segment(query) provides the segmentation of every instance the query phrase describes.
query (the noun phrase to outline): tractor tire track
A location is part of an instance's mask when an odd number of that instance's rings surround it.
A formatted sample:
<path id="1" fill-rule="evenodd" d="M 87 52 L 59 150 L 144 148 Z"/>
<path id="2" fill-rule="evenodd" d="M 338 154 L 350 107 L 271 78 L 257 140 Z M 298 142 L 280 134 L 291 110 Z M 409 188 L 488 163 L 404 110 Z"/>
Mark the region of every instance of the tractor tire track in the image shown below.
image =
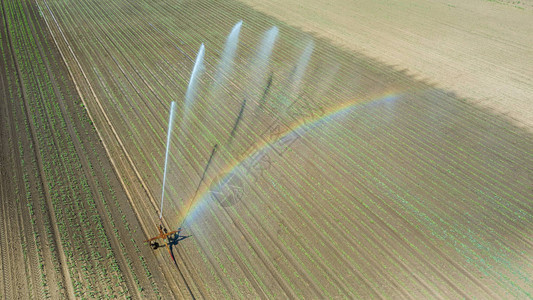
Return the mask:
<path id="1" fill-rule="evenodd" d="M 88 171 L 92 169 L 87 160 L 87 155 L 74 130 L 71 120 L 67 117 L 68 113 L 65 108 L 59 89 L 48 60 L 44 60 L 44 61 L 48 75 L 51 80 L 53 89 L 62 114 L 62 118 L 65 120 L 70 138 L 73 142 L 77 155 L 81 162 L 83 171 L 89 183 L 92 195 L 95 199 L 99 198 L 98 190 L 101 189 L 94 179 L 92 174 Z M 119 259 L 120 269 L 122 274 L 125 274 L 128 279 L 126 283 L 129 291 L 137 296 L 137 299 L 142 299 L 142 296 L 139 291 L 135 286 L 135 282 L 127 267 L 127 262 L 120 248 L 118 239 L 113 232 L 113 230 L 107 216 L 102 207 L 101 201 L 95 201 L 99 214 L 104 221 L 103 224 L 114 250 L 115 254 Z M 37 42 L 38 49 L 43 58 L 47 54 L 43 51 L 41 43 Z M 52 117 L 52 112 L 46 113 L 49 124 L 52 124 L 51 115 Z M 37 38 L 39 37 L 32 26 L 31 28 L 34 36 Z M 54 134 L 54 139 L 57 146 L 58 142 Z M 26 7 L 26 12 L 28 16 L 30 15 Z"/>
<path id="2" fill-rule="evenodd" d="M 73 73 L 72 66 L 66 58 L 60 45 L 47 19 L 45 21 L 52 35 L 54 41 L 57 46 L 63 60 L 67 66 L 68 71 L 75 84 L 76 89 L 85 107 L 89 107 L 84 95 L 81 91 L 81 86 L 87 87 L 90 95 L 94 98 L 97 105 L 98 110 L 97 114 L 101 115 L 107 126 L 94 126 L 98 135 L 120 181 L 128 197 L 131 206 L 138 216 L 144 216 L 143 218 L 139 217 L 138 220 L 146 236 L 149 236 L 147 227 L 142 219 L 150 219 L 142 212 L 148 212 L 151 208 L 158 207 L 151 194 L 146 189 L 146 185 L 135 166 L 125 147 L 100 102 L 78 59 L 70 45 L 53 13 L 48 5 L 46 0 L 43 1 L 58 30 L 60 35 L 77 66 L 80 74 L 85 83 L 84 85 L 80 85 Z M 119 157 L 124 161 L 120 163 L 124 167 L 119 167 L 118 162 L 114 159 L 118 156 L 112 155 L 113 152 L 109 147 L 108 143 L 104 143 L 105 139 L 104 136 L 108 136 L 117 141 L 119 146 L 118 153 L 124 154 Z M 169 286 L 174 294 L 182 297 L 186 297 L 178 287 L 181 286 L 180 281 L 183 283 L 192 281 L 182 278 L 182 280 L 172 279 L 177 283 Z M 174 276 L 167 263 L 159 256 L 155 256 L 165 271 L 164 275 L 168 280 Z M 147 199 L 151 199 L 152 207 L 146 206 L 146 202 L 142 202 L 143 208 L 138 208 L 138 202 L 133 199 Z M 98 124 L 95 119 L 94 112 L 88 109 L 88 115 L 94 124 Z M 123 174 L 128 179 L 128 185 L 124 180 Z M 131 184 L 135 182 L 139 182 L 139 184 Z M 102 130 L 107 133 L 103 135 Z"/>

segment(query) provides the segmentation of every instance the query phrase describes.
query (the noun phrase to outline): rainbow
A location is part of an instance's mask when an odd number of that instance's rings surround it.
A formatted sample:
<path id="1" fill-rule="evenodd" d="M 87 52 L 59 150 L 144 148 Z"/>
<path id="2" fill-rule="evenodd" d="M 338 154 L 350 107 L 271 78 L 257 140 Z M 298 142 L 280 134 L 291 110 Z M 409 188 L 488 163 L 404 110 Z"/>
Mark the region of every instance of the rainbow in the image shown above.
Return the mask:
<path id="1" fill-rule="evenodd" d="M 186 216 L 182 214 L 180 224 L 189 216 L 195 212 L 200 210 L 201 205 L 206 203 L 207 196 L 210 191 L 217 189 L 226 182 L 229 176 L 239 167 L 254 159 L 261 153 L 265 154 L 265 151 L 274 148 L 275 145 L 296 134 L 305 134 L 306 132 L 349 112 L 352 109 L 362 104 L 366 104 L 370 103 L 374 104 L 393 102 L 402 96 L 400 94 L 392 92 L 387 92 L 376 97 L 370 98 L 366 100 L 354 99 L 347 101 L 331 107 L 324 111 L 323 114 L 300 119 L 290 124 L 284 132 L 268 136 L 262 139 L 252 146 L 246 151 L 234 159 L 222 169 L 217 174 L 212 181 L 207 181 L 211 184 L 204 184 L 194 196 L 186 203 L 184 207 L 190 207 L 189 211 Z"/>

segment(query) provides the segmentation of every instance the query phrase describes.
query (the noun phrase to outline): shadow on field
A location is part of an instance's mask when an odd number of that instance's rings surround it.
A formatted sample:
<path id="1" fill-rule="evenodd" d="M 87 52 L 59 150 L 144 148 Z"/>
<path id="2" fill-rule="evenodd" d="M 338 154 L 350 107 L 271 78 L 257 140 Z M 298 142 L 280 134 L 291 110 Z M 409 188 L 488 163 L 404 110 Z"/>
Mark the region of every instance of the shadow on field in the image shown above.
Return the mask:
<path id="1" fill-rule="evenodd" d="M 173 247 L 178 245 L 180 241 L 181 241 L 192 236 L 193 235 L 181 236 L 179 235 L 179 231 L 178 234 L 174 235 L 174 236 L 169 238 L 168 241 L 168 249 L 172 259 L 177 268 L 179 269 L 179 268 L 175 259 L 174 253 L 173 251 Z"/>
<path id="2" fill-rule="evenodd" d="M 170 247 L 175 246 L 176 246 L 180 243 L 179 242 L 192 236 L 192 234 L 190 235 L 181 235 L 177 234 L 170 238 L 169 239 L 169 243 L 168 243 Z"/>

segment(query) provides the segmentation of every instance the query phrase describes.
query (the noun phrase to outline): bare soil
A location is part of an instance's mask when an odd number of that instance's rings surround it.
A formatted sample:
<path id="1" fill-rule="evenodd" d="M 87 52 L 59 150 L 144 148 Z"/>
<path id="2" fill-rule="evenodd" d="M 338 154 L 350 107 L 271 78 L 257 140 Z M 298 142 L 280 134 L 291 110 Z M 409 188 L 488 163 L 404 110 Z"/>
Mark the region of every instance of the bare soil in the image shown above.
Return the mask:
<path id="1" fill-rule="evenodd" d="M 275 0 L 269 1 L 241 0 L 251 7 L 306 31 L 328 38 L 332 43 L 367 55 L 389 65 L 396 70 L 405 70 L 410 75 L 452 92 L 481 106 L 493 109 L 498 113 L 505 115 L 518 126 L 533 128 L 533 50 L 533 38 L 529 31 L 533 24 L 533 3 L 529 1 L 447 1 L 435 0 L 399 1 L 347 0 L 321 1 Z"/>

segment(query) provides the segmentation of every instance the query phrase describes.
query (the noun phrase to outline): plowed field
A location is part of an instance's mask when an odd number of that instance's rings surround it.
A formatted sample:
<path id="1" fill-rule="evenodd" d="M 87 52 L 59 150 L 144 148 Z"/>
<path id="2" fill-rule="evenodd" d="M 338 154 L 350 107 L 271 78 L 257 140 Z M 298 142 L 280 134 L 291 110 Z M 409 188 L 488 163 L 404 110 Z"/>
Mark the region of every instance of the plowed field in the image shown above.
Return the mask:
<path id="1" fill-rule="evenodd" d="M 190 1 L 2 0 L 1 45 L 2 101 L 0 107 L 1 167 L 1 299 L 130 297 L 135 298 L 313 298 L 531 298 L 533 266 L 533 138 L 525 120 L 519 127 L 507 118 L 439 86 L 414 78 L 403 71 L 282 21 L 237 1 Z M 172 137 L 163 222 L 171 230 L 183 225 L 182 237 L 171 246 L 175 264 L 165 249 L 151 250 L 143 241 L 157 232 L 169 105 L 172 100 L 178 102 L 177 120 Z M 189 116 L 185 120 L 184 97 L 200 43 L 206 44 L 205 66 Z M 228 33 L 239 20 L 243 20 L 235 59 L 230 73 L 220 73 L 219 65 Z M 276 25 L 279 30 L 271 56 L 261 56 L 265 32 Z"/>

